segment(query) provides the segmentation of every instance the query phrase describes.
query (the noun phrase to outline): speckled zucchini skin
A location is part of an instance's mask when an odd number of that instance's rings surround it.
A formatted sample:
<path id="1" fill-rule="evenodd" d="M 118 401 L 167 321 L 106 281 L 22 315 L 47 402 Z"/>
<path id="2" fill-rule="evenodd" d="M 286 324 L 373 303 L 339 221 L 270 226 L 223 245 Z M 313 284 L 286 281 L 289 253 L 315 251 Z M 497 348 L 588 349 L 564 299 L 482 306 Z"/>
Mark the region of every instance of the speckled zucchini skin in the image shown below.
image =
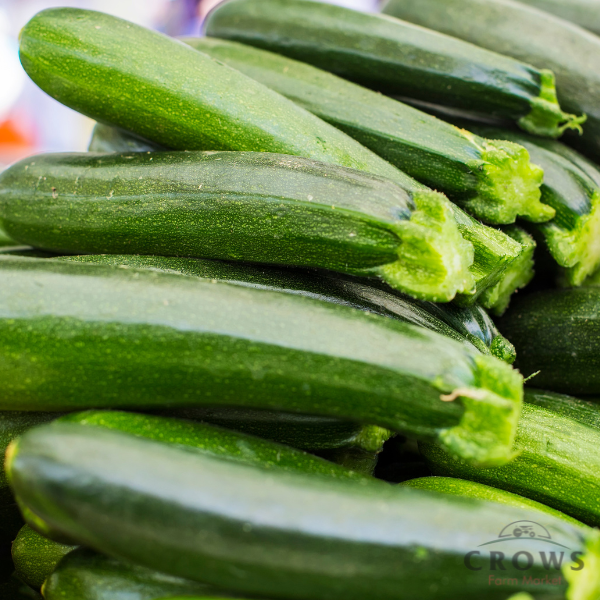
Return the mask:
<path id="1" fill-rule="evenodd" d="M 508 461 L 521 402 L 522 377 L 506 363 L 431 331 L 377 315 L 301 296 L 164 273 L 43 259 L 0 257 L 0 273 L 5 284 L 0 289 L 0 410 L 68 410 L 111 407 L 148 408 L 224 405 L 321 415 L 362 422 L 442 440 L 457 453 L 483 464 L 499 464 Z M 451 394 L 450 401 L 442 402 L 441 394 Z"/>
<path id="2" fill-rule="evenodd" d="M 313 600 L 363 600 L 367 597 L 397 600 L 399 588 L 410 589 L 416 598 L 457 599 L 506 598 L 506 591 L 489 586 L 488 577 L 465 568 L 464 557 L 468 551 L 480 550 L 482 560 L 489 556 L 489 549 L 480 545 L 496 538 L 504 525 L 520 520 L 540 521 L 539 512 L 470 499 L 451 498 L 374 481 L 333 480 L 289 473 L 271 472 L 228 462 L 113 431 L 97 430 L 91 436 L 88 428 L 66 423 L 45 425 L 27 433 L 10 448 L 8 468 L 15 490 L 55 525 L 92 548 L 179 577 L 186 577 L 252 596 Z M 597 557 L 598 532 L 574 526 L 548 515 L 542 519 L 556 541 L 581 554 L 590 571 L 570 571 L 570 563 L 563 566 L 572 596 L 593 599 L 598 591 L 598 573 L 592 568 Z M 532 540 L 527 544 L 535 559 L 527 574 L 540 579 L 547 574 L 536 551 L 548 548 L 542 540 Z M 540 584 L 535 589 L 553 599 L 564 597 L 568 583 L 563 576 L 559 585 Z M 521 574 L 508 563 L 505 576 L 518 576 L 515 592 L 527 588 Z M 444 586 L 432 581 L 431 572 L 444 570 Z M 503 543 L 502 549 L 510 552 L 510 544 Z"/>

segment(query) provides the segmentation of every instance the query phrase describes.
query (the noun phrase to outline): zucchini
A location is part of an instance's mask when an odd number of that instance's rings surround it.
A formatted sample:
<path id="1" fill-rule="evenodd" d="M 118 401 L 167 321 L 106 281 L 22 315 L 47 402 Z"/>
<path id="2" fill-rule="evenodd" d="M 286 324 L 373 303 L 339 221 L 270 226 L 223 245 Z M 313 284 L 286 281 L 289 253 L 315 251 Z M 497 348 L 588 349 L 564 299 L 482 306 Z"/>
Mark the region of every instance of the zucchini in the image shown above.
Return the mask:
<path id="1" fill-rule="evenodd" d="M 473 259 L 471 245 L 461 237 L 446 199 L 428 190 L 408 192 L 389 180 L 365 173 L 296 157 L 260 152 L 158 152 L 154 153 L 97 154 L 85 153 L 41 155 L 15 164 L 0 175 L 0 219 L 8 231 L 20 241 L 47 250 L 66 253 L 108 253 L 177 255 L 324 268 L 341 272 L 380 277 L 394 287 L 427 300 L 450 301 L 458 291 L 469 291 L 473 282 L 468 269 Z"/>
<path id="2" fill-rule="evenodd" d="M 472 469 L 461 461 L 455 460 L 440 448 L 431 444 L 420 444 L 420 448 L 434 474 L 473 480 L 527 497 L 547 505 L 592 526 L 600 526 L 600 499 L 597 492 L 600 482 L 600 406 L 547 392 L 528 390 L 525 397 L 526 401 L 519 423 L 515 446 L 518 456 L 509 464 L 498 468 L 482 469 Z"/>
<path id="3" fill-rule="evenodd" d="M 72 410 L 90 408 L 164 408 L 221 405 L 313 414 L 357 421 L 440 440 L 459 455 L 482 464 L 500 464 L 509 459 L 521 402 L 522 376 L 505 363 L 427 329 L 312 298 L 165 273 L 52 260 L 0 256 L 0 410 Z"/>
<path id="4" fill-rule="evenodd" d="M 6 466 L 15 491 L 58 528 L 94 549 L 175 576 L 198 580 L 247 595 L 308 600 L 363 600 L 367 598 L 397 600 L 399 588 L 414 598 L 456 599 L 506 598 L 506 591 L 490 588 L 488 577 L 465 568 L 465 554 L 479 550 L 481 560 L 489 559 L 490 547 L 481 545 L 496 538 L 505 526 L 520 520 L 539 521 L 539 512 L 472 499 L 451 498 L 376 481 L 337 480 L 297 474 L 265 471 L 100 428 L 91 435 L 89 429 L 72 423 L 54 423 L 31 430 L 10 446 Z M 600 577 L 595 566 L 600 558 L 600 533 L 591 529 L 574 526 L 547 514 L 542 522 L 555 541 L 567 547 L 563 570 L 544 568 L 537 550 L 548 551 L 543 539 L 529 542 L 532 559 L 527 575 L 543 579 L 536 591 L 554 598 L 563 597 L 594 600 L 600 591 Z M 504 577 L 519 577 L 511 592 L 529 588 L 522 573 L 506 560 Z M 432 585 L 432 572 L 444 573 L 444 585 Z M 523 548 L 518 543 L 503 542 L 504 552 Z M 576 570 L 575 558 L 580 558 L 588 568 Z M 561 580 L 554 586 L 549 575 Z"/>
<path id="5" fill-rule="evenodd" d="M 559 99 L 565 110 L 588 114 L 582 136 L 569 136 L 567 141 L 597 161 L 600 157 L 600 106 L 597 101 L 600 94 L 600 74 L 598 70 L 596 57 L 600 51 L 600 39 L 595 35 L 550 14 L 520 3 L 507 0 L 420 0 L 416 2 L 409 0 L 391 0 L 385 11 L 419 25 L 430 28 L 502 54 L 524 61 L 540 68 L 548 68 L 555 72 Z"/>
<path id="6" fill-rule="evenodd" d="M 600 172 L 596 166 L 576 151 L 557 141 L 544 139 L 519 132 L 500 129 L 473 126 L 474 132 L 492 139 L 504 139 L 523 145 L 528 151 L 533 160 L 544 169 L 544 182 L 541 189 L 543 201 L 556 210 L 556 217 L 550 222 L 532 225 L 543 237 L 550 253 L 554 259 L 563 269 L 561 278 L 566 285 L 579 286 L 589 274 L 596 270 L 600 265 Z"/>
<path id="7" fill-rule="evenodd" d="M 521 244 L 522 250 L 517 260 L 510 265 L 500 281 L 495 285 L 484 290 L 478 299 L 482 306 L 497 316 L 501 316 L 506 310 L 514 293 L 528 285 L 534 276 L 534 253 L 536 246 L 535 239 L 522 228 L 515 226 L 510 226 L 505 229 L 505 233 Z"/>
<path id="8" fill-rule="evenodd" d="M 577 526 L 582 526 L 581 522 L 557 510 L 525 497 L 493 487 L 467 480 L 449 477 L 432 476 L 434 477 L 424 477 L 403 482 L 402 485 L 415 489 L 425 490 L 455 496 L 474 498 L 526 509 L 531 509 L 563 520 Z"/>
<path id="9" fill-rule="evenodd" d="M 99 123 L 97 123 L 94 127 L 88 149 L 89 152 L 103 153 L 122 152 L 133 152 L 156 151 L 163 149 L 160 145 L 143 139 L 123 130 Z"/>
<path id="10" fill-rule="evenodd" d="M 222 597 L 225 593 L 211 586 L 171 576 L 134 564 L 125 563 L 102 555 L 88 549 L 80 548 L 71 552 L 61 560 L 54 571 L 45 582 L 43 590 L 45 600 L 156 600 L 182 596 L 188 600 L 199 597 L 204 598 Z"/>
<path id="11" fill-rule="evenodd" d="M 511 223 L 520 215 L 534 221 L 543 221 L 552 218 L 554 210 L 540 203 L 539 187 L 543 177 L 542 169 L 529 163 L 529 156 L 521 146 L 510 143 L 489 141 L 462 130 L 418 110 L 306 64 L 263 50 L 216 38 L 186 38 L 182 41 L 256 80 L 333 125 L 422 183 L 446 194 L 455 202 L 477 217 L 494 224 Z"/>
<path id="12" fill-rule="evenodd" d="M 393 318 L 427 328 L 462 342 L 466 341 L 485 354 L 491 353 L 511 364 L 515 361 L 514 347 L 501 335 L 488 315 L 477 305 L 461 308 L 451 304 L 436 304 L 431 302 L 419 301 L 383 286 L 376 287 L 358 279 L 333 275 L 329 273 L 262 267 L 217 261 L 172 257 L 121 255 L 84 255 L 62 257 L 57 260 L 64 260 L 117 266 L 121 268 L 144 268 L 213 280 L 223 281 L 234 284 L 297 294 L 351 307 Z M 250 416 L 250 421 L 254 421 L 256 417 Z M 292 423 L 293 428 L 300 423 Z M 351 436 L 357 432 L 352 429 Z"/>
<path id="13" fill-rule="evenodd" d="M 0 231 L 0 248 L 15 246 L 15 241 L 8 237 L 8 236 L 1 228 Z"/>
<path id="14" fill-rule="evenodd" d="M 561 18 L 574 23 L 597 34 L 600 33 L 600 2 L 597 0 L 519 0 L 522 2 L 530 5 L 536 8 L 553 14 Z"/>
<path id="15" fill-rule="evenodd" d="M 598 342 L 600 335 L 600 316 L 597 309 L 600 304 L 600 289 L 591 287 L 563 290 L 549 290 L 539 292 L 520 298 L 499 323 L 500 330 L 517 347 L 517 366 L 527 376 L 539 371 L 535 378 L 535 386 L 553 391 L 572 394 L 600 394 L 600 356 L 598 352 Z"/>
<path id="16" fill-rule="evenodd" d="M 73 8 L 51 8 L 37 13 L 20 32 L 20 60 L 28 75 L 45 92 L 67 106 L 100 122 L 121 128 L 142 138 L 174 150 L 228 150 L 272 152 L 305 157 L 370 172 L 402 181 L 411 180 L 394 167 L 349 137 L 266 87 L 178 41 L 130 22 L 99 12 Z"/>
<path id="17" fill-rule="evenodd" d="M 539 70 L 529 65 L 387 16 L 367 14 L 340 7 L 304 0 L 233 0 L 217 7 L 208 18 L 205 32 L 208 36 L 225 38 L 277 52 L 335 73 L 345 78 L 388 94 L 405 96 L 515 120 L 521 128 L 538 135 L 558 137 L 568 128 L 580 129 L 585 118 L 568 114 L 561 110 L 557 100 L 553 73 L 545 69 Z"/>
<path id="18" fill-rule="evenodd" d="M 33 588 L 39 590 L 46 579 L 54 570 L 56 566 L 63 557 L 74 549 L 74 547 L 57 543 L 45 538 L 24 524 L 12 545 L 12 557 L 17 575 L 19 579 Z"/>

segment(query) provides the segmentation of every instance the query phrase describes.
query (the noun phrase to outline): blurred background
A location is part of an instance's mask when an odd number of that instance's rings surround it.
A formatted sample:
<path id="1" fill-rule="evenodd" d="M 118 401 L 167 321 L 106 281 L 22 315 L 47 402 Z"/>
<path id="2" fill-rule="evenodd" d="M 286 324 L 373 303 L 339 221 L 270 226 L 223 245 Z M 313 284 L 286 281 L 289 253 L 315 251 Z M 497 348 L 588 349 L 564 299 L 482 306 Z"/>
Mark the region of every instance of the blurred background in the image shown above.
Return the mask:
<path id="1" fill-rule="evenodd" d="M 65 107 L 45 94 L 27 77 L 20 64 L 18 54 L 18 37 L 20 29 L 36 12 L 54 6 L 70 6 L 102 11 L 160 31 L 172 36 L 185 35 L 200 35 L 203 18 L 222 0 L 66 0 L 60 1 L 40 0 L 0 0 L 0 169 L 28 155 L 39 152 L 80 151 L 86 150 L 93 125 L 91 120 Z M 325 0 L 331 3 L 367 11 L 378 10 L 379 0 Z"/>

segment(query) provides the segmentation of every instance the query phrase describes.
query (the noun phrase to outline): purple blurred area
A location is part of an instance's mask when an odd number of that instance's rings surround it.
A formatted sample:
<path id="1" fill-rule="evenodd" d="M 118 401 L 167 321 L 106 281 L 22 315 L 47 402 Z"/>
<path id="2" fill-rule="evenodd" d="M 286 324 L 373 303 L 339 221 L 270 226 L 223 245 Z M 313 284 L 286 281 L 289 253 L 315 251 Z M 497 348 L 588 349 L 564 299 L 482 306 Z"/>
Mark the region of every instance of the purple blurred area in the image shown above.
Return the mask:
<path id="1" fill-rule="evenodd" d="M 41 152 L 82 151 L 86 149 L 94 122 L 60 104 L 45 94 L 27 77 L 20 64 L 18 56 L 18 34 L 23 25 L 36 13 L 49 7 L 68 6 L 102 11 L 160 31 L 170 36 L 187 35 L 199 35 L 203 18 L 223 0 L 64 0 L 60 2 L 48 0 L 0 0 L 0 169 L 26 156 Z M 326 0 L 331 3 L 361 10 L 376 11 L 380 0 Z"/>

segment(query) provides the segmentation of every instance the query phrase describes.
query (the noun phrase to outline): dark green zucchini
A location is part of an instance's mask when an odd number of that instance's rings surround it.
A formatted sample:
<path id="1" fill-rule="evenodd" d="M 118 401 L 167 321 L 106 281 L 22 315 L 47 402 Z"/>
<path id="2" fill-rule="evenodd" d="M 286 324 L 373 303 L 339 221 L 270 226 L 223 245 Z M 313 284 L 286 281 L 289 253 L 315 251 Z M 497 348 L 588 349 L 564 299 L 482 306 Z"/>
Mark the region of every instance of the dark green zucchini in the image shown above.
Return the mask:
<path id="1" fill-rule="evenodd" d="M 207 19 L 206 35 L 230 39 L 280 53 L 335 73 L 343 77 L 385 93 L 410 97 L 513 119 L 525 130 L 539 135 L 558 137 L 568 128 L 581 129 L 580 124 L 585 118 L 567 114 L 561 110 L 557 100 L 553 73 L 473 46 L 452 38 L 385 16 L 367 14 L 327 4 L 302 0 L 232 0 L 217 7 Z"/>
<path id="2" fill-rule="evenodd" d="M 397 0 L 391 0 L 385 10 L 398 17 L 475 44 L 479 46 L 526 62 L 540 68 L 550 68 L 556 75 L 558 98 L 565 110 L 588 114 L 582 136 L 567 136 L 568 143 L 580 148 L 584 153 L 597 161 L 600 157 L 600 105 L 597 100 L 600 95 L 600 74 L 597 63 L 597 57 L 600 52 L 600 37 L 550 14 L 511 0 Z"/>
<path id="3" fill-rule="evenodd" d="M 50 8 L 35 15 L 20 32 L 20 57 L 23 67 L 34 82 L 48 94 L 64 104 L 104 124 L 115 126 L 158 144 L 176 150 L 230 150 L 272 152 L 299 156 L 363 170 L 404 182 L 411 179 L 354 140 L 295 104 L 244 75 L 172 38 L 104 13 L 73 8 Z"/>
<path id="4" fill-rule="evenodd" d="M 561 18 L 574 23 L 597 34 L 600 33 L 600 2 L 597 0 L 519 0 L 523 3 L 528 4 L 536 8 L 553 14 Z"/>
<path id="5" fill-rule="evenodd" d="M 500 331 L 515 345 L 517 353 L 517 365 L 526 377 L 538 372 L 533 382 L 536 387 L 569 394 L 600 394 L 600 314 L 598 310 L 600 303 L 600 288 L 586 287 L 563 290 L 549 290 L 534 293 L 518 299 L 510 310 L 498 323 Z"/>
<path id="6" fill-rule="evenodd" d="M 461 461 L 455 460 L 440 448 L 430 444 L 419 444 L 433 473 L 439 475 L 463 478 L 476 481 L 528 497 L 561 511 L 592 526 L 600 526 L 600 498 L 597 493 L 600 483 L 600 407 L 592 403 L 585 403 L 565 396 L 532 390 L 525 393 L 526 400 L 520 420 L 515 445 L 518 456 L 509 464 L 498 468 L 482 469 L 472 469 Z"/>
<path id="7" fill-rule="evenodd" d="M 561 512 L 534 500 L 500 489 L 479 483 L 453 477 L 432 476 L 409 480 L 400 484 L 411 488 L 425 490 L 448 495 L 479 499 L 511 506 L 539 511 L 543 513 L 563 520 L 577 526 L 582 526 L 581 522 Z"/>
<path id="8" fill-rule="evenodd" d="M 46 579 L 54 570 L 56 566 L 63 557 L 74 549 L 74 547 L 57 543 L 45 538 L 25 524 L 18 534 L 12 545 L 12 557 L 19 579 L 33 588 L 39 590 Z"/>
<path id="9" fill-rule="evenodd" d="M 547 220 L 553 216 L 553 210 L 539 202 L 539 186 L 544 174 L 537 166 L 529 164 L 529 157 L 522 147 L 511 143 L 491 142 L 425 114 L 418 110 L 306 64 L 270 52 L 229 41 L 206 38 L 186 38 L 182 41 L 256 80 L 338 128 L 422 183 L 447 194 L 451 199 L 482 220 L 497 224 L 514 222 L 518 214 L 534 221 Z"/>
<path id="10" fill-rule="evenodd" d="M 296 295 L 165 273 L 52 260 L 0 256 L 0 410 L 72 410 L 90 408 L 163 408 L 222 405 L 321 415 L 372 424 L 421 437 L 438 438 L 454 452 L 481 464 L 500 464 L 509 459 L 521 401 L 523 378 L 506 363 L 427 329 L 347 307 Z"/>
<path id="11" fill-rule="evenodd" d="M 94 127 L 91 139 L 87 151 L 108 153 L 117 152 L 132 152 L 155 151 L 163 149 L 160 145 L 143 139 L 121 129 L 98 123 Z"/>
<path id="12" fill-rule="evenodd" d="M 359 279 L 334 275 L 327 272 L 316 272 L 268 267 L 259 267 L 207 260 L 171 257 L 125 255 L 85 255 L 63 257 L 59 260 L 112 265 L 122 268 L 146 268 L 240 285 L 298 294 L 352 307 L 397 319 L 430 329 L 461 342 L 465 340 L 484 353 L 491 353 L 510 363 L 514 362 L 515 355 L 513 346 L 501 335 L 488 315 L 477 305 L 461 308 L 452 304 L 438 304 L 417 300 L 383 286 L 376 287 Z"/>
<path id="13" fill-rule="evenodd" d="M 217 598 L 227 596 L 226 592 L 209 585 L 167 575 L 138 565 L 122 562 L 96 553 L 87 549 L 80 548 L 73 551 L 63 558 L 43 586 L 44 600 L 162 600 L 167 598 L 180 597 L 190 600 L 194 598 Z"/>
<path id="14" fill-rule="evenodd" d="M 458 291 L 470 291 L 474 281 L 468 269 L 473 259 L 472 246 L 461 237 L 447 199 L 426 189 L 410 193 L 389 180 L 365 173 L 296 157 L 260 152 L 160 152 L 104 155 L 87 153 L 41 155 L 15 164 L 0 175 L 0 218 L 7 230 L 21 242 L 63 253 L 114 253 L 204 257 L 272 264 L 318 267 L 348 273 L 380 277 L 398 289 L 427 300 L 450 301 Z"/>
<path id="15" fill-rule="evenodd" d="M 490 586 L 488 575 L 465 568 L 465 555 L 473 551 L 483 563 L 497 547 L 483 545 L 496 540 L 503 528 L 519 520 L 541 522 L 539 512 L 479 500 L 442 496 L 376 481 L 336 480 L 297 474 L 264 471 L 102 428 L 93 432 L 74 423 L 53 423 L 29 431 L 10 447 L 6 466 L 15 491 L 58 528 L 92 548 L 177 577 L 185 577 L 253 596 L 311 600 L 397 600 L 399 590 L 413 598 L 457 599 L 506 599 L 506 590 Z M 539 553 L 555 548 L 541 539 L 527 542 L 532 561 L 526 575 L 542 580 L 535 592 L 551 598 L 565 597 L 595 600 L 600 592 L 600 576 L 594 566 L 600 558 L 600 533 L 591 529 L 578 527 L 546 514 L 542 524 L 565 549 L 563 568 L 545 568 Z M 502 576 L 518 578 L 511 591 L 530 589 L 521 571 L 507 561 Z M 522 542 L 502 542 L 503 552 L 522 551 Z M 432 585 L 432 573 L 444 573 L 444 585 Z"/>

